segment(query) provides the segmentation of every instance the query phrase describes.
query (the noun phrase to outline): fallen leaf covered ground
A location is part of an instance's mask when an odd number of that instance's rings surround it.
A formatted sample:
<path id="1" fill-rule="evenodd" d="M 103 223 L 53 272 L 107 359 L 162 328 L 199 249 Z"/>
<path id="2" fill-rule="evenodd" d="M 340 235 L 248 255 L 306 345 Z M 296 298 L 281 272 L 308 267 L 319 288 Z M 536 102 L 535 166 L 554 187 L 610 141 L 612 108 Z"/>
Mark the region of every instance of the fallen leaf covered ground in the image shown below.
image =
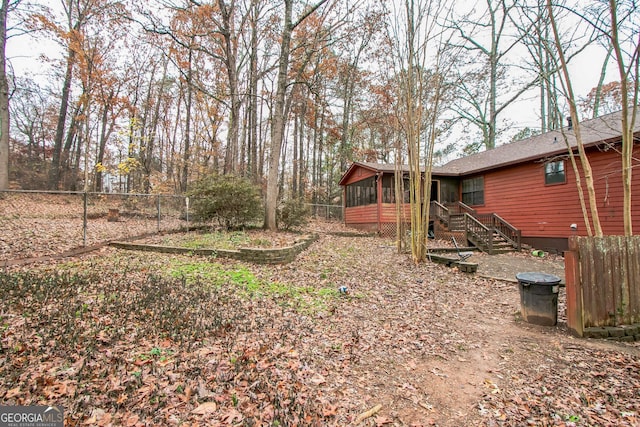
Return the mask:
<path id="1" fill-rule="evenodd" d="M 414 265 L 405 254 L 397 254 L 391 241 L 374 237 L 341 237 L 321 232 L 319 240 L 289 265 L 262 266 L 221 259 L 128 252 L 106 247 L 81 257 L 6 268 L 0 275 L 0 404 L 47 404 L 64 406 L 67 425 L 147 425 L 256 426 L 279 425 L 519 426 L 526 425 L 585 426 L 640 426 L 640 353 L 637 344 L 572 338 L 563 322 L 554 328 L 531 325 L 520 320 L 518 287 L 512 283 L 465 274 L 438 264 Z M 318 232 L 339 226 L 325 224 Z M 337 289 L 346 285 L 346 295 Z"/>
<path id="2" fill-rule="evenodd" d="M 179 200 L 169 197 L 161 198 L 159 222 L 157 200 L 152 196 L 137 196 L 123 197 L 116 195 L 92 195 L 87 199 L 86 222 L 83 194 L 0 193 L 0 261 L 45 257 L 59 254 L 111 240 L 130 238 L 159 231 L 174 231 L 188 224 L 180 218 L 183 214 L 180 210 Z M 108 221 L 109 209 L 117 209 L 119 213 L 117 221 Z"/>

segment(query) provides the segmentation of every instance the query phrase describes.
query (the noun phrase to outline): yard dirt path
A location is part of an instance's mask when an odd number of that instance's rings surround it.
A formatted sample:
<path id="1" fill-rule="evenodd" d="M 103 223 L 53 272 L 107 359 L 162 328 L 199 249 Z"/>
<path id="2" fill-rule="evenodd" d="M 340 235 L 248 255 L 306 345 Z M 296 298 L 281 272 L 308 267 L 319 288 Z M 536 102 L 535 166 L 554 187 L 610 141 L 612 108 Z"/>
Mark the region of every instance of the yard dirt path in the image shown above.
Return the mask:
<path id="1" fill-rule="evenodd" d="M 348 286 L 353 302 L 340 307 L 333 315 L 318 324 L 327 347 L 336 349 L 325 354 L 328 393 L 342 395 L 351 412 L 382 405 L 376 424 L 457 426 L 493 424 L 508 419 L 513 393 L 525 400 L 538 389 L 555 390 L 575 381 L 583 372 L 571 369 L 573 363 L 594 363 L 586 355 L 595 350 L 629 353 L 638 358 L 638 346 L 577 339 L 568 334 L 562 313 L 557 327 L 542 327 L 522 322 L 519 315 L 520 305 L 518 285 L 514 283 L 516 272 L 539 271 L 563 276 L 561 258 L 535 259 L 529 254 L 502 255 L 495 257 L 480 255 L 473 260 L 481 264 L 477 275 L 470 275 L 436 264 L 415 265 L 404 255 L 398 255 L 392 247 L 374 238 L 340 238 L 324 236 L 309 253 L 303 254 L 293 265 L 283 268 L 298 276 L 312 264 L 322 269 L 322 259 L 335 252 L 335 262 L 324 267 L 338 284 Z M 566 357 L 568 351 L 572 353 L 563 366 L 569 370 L 561 378 L 545 378 L 545 369 L 555 371 L 558 355 Z M 507 279 L 503 280 L 487 279 L 483 275 Z M 509 425 L 522 425 L 513 419 Z"/>

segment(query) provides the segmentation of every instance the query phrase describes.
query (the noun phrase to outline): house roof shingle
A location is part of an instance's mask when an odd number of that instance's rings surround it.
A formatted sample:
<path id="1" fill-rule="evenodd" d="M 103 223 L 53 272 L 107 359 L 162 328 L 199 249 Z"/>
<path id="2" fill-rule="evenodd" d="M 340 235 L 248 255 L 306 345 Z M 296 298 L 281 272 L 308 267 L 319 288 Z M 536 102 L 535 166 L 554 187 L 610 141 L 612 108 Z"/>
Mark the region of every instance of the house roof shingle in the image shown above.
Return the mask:
<path id="1" fill-rule="evenodd" d="M 432 170 L 433 175 L 448 176 L 455 176 L 475 174 L 488 170 L 534 160 L 549 158 L 567 153 L 567 142 L 573 149 L 577 146 L 574 129 L 564 128 L 533 136 L 524 140 L 508 143 L 486 151 L 453 160 L 441 166 L 434 166 Z M 584 147 L 593 146 L 602 143 L 612 143 L 619 142 L 621 135 L 621 112 L 616 112 L 593 119 L 580 122 L 580 130 Z M 340 183 L 347 177 L 355 165 L 382 172 L 395 172 L 395 164 L 387 164 L 364 162 L 355 162 L 344 175 Z M 634 135 L 640 133 L 640 120 L 635 120 Z M 408 166 L 404 165 L 402 169 L 408 172 Z"/>
<path id="2" fill-rule="evenodd" d="M 490 150 L 453 160 L 438 168 L 446 175 L 463 175 L 481 172 L 487 170 L 533 160 L 551 157 L 567 153 L 567 146 L 564 138 L 574 149 L 577 145 L 574 130 L 566 127 L 559 130 L 555 130 L 519 141 L 502 145 Z M 619 141 L 621 137 L 621 112 L 617 112 L 579 123 L 583 143 L 585 147 L 605 142 L 611 143 Z M 634 134 L 640 132 L 640 121 L 635 122 Z"/>

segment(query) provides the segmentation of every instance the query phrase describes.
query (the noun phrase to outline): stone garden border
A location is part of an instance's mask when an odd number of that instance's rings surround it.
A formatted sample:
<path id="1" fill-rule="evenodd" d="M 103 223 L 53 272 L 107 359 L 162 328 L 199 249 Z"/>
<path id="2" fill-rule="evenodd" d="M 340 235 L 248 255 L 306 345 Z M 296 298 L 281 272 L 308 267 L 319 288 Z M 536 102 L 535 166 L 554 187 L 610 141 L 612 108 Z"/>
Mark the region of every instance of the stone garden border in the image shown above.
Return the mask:
<path id="1" fill-rule="evenodd" d="M 260 264 L 285 264 L 291 262 L 296 258 L 298 254 L 305 250 L 314 242 L 318 239 L 318 234 L 312 234 L 301 237 L 292 246 L 277 248 L 240 248 L 236 250 L 218 249 L 194 249 L 172 246 L 133 243 L 118 241 L 110 242 L 109 246 L 127 250 L 135 250 L 174 254 L 187 254 L 225 258 L 229 258 L 249 262 Z"/>

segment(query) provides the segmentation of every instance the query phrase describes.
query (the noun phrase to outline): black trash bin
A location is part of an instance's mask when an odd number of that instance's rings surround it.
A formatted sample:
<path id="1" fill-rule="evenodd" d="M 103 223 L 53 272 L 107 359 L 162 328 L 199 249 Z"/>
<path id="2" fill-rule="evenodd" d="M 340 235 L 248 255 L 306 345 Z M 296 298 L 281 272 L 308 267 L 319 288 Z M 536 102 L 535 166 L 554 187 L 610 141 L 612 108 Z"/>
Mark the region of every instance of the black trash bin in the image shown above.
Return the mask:
<path id="1" fill-rule="evenodd" d="M 529 323 L 545 326 L 554 326 L 557 322 L 557 306 L 560 278 L 554 275 L 537 272 L 524 272 L 516 274 L 519 286 L 521 305 L 521 311 L 523 319 Z"/>

